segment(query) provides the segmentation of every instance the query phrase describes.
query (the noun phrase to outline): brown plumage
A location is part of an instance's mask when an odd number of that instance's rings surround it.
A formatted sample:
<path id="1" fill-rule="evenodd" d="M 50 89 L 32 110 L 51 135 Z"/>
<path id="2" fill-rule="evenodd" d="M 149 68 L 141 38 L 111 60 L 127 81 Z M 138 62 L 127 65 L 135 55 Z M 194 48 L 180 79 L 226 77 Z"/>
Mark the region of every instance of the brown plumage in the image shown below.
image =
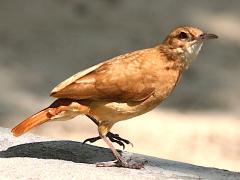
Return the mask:
<path id="1" fill-rule="evenodd" d="M 70 119 L 80 114 L 84 114 L 91 118 L 98 127 L 100 137 L 109 145 L 117 159 L 117 163 L 115 165 L 124 167 L 135 168 L 142 168 L 139 164 L 130 165 L 124 161 L 106 137 L 109 137 L 112 142 L 115 139 L 121 140 L 113 134 L 109 132 L 111 128 L 116 122 L 134 117 L 149 111 L 155 107 L 169 95 L 179 81 L 183 71 L 187 69 L 192 60 L 196 57 L 205 39 L 209 39 L 216 38 L 216 35 L 203 33 L 200 29 L 191 27 L 179 27 L 168 35 L 162 44 L 152 48 L 136 51 L 122 55 L 116 57 L 82 71 L 74 75 L 61 83 L 52 90 L 51 96 L 58 98 L 52 105 L 22 122 L 12 130 L 13 134 L 18 136 L 26 132 L 36 126 L 50 120 Z M 91 138 L 90 141 L 96 141 Z"/>

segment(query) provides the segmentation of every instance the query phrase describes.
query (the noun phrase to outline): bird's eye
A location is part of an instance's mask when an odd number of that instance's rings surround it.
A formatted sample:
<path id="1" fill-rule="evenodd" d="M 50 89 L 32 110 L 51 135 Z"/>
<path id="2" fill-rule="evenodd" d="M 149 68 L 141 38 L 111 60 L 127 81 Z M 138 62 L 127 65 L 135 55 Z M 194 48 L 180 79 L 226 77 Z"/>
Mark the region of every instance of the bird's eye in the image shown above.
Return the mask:
<path id="1" fill-rule="evenodd" d="M 179 39 L 187 39 L 188 38 L 188 34 L 185 32 L 180 32 L 178 36 Z"/>

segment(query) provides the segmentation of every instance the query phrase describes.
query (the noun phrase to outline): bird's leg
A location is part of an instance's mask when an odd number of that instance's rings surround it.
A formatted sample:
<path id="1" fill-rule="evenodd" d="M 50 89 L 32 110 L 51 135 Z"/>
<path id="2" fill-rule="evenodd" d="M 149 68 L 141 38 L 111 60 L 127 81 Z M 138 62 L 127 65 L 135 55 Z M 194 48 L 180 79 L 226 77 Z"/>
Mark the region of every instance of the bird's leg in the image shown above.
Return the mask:
<path id="1" fill-rule="evenodd" d="M 90 119 L 98 126 L 99 126 L 99 122 L 92 116 L 87 114 L 85 115 Z"/>
<path id="2" fill-rule="evenodd" d="M 130 144 L 133 148 L 133 145 L 129 140 L 121 138 L 118 134 L 114 134 L 110 132 L 108 132 L 106 136 L 110 139 L 111 142 L 114 142 L 123 147 L 124 150 L 125 148 L 125 144 Z M 98 137 L 89 138 L 83 141 L 83 145 L 84 144 L 87 142 L 93 143 L 101 139 L 101 137 L 100 136 L 96 136 Z M 98 126 L 99 126 L 99 122 L 92 116 L 88 115 L 85 115 L 89 118 Z"/>
<path id="3" fill-rule="evenodd" d="M 125 148 L 125 144 L 130 144 L 132 146 L 134 145 L 129 141 L 120 137 L 118 134 L 114 134 L 110 132 L 108 132 L 106 136 L 110 139 L 111 142 L 114 142 L 123 147 L 123 151 Z M 93 143 L 101 139 L 101 138 L 102 137 L 99 136 L 95 137 L 89 138 L 83 141 L 83 145 L 84 144 L 88 142 Z"/>
<path id="4" fill-rule="evenodd" d="M 140 169 L 144 167 L 144 164 L 142 163 L 135 163 L 131 164 L 125 161 L 122 157 L 117 151 L 114 147 L 109 139 L 104 135 L 102 135 L 99 133 L 101 138 L 103 139 L 110 148 L 112 152 L 116 159 L 116 161 L 112 162 L 105 162 L 97 163 L 97 167 L 121 167 L 135 169 Z"/>

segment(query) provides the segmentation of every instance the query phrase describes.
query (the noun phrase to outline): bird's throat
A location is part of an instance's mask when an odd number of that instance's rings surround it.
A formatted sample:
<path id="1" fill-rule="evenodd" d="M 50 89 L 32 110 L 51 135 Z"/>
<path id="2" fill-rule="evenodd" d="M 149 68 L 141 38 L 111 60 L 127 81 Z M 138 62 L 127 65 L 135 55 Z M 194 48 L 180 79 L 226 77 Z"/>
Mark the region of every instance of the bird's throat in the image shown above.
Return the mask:
<path id="1" fill-rule="evenodd" d="M 196 43 L 191 46 L 187 48 L 186 49 L 184 52 L 185 59 L 186 63 L 186 68 L 188 68 L 191 63 L 195 58 L 196 60 L 196 58 L 198 54 L 201 49 L 203 43 L 201 42 L 197 43 Z"/>

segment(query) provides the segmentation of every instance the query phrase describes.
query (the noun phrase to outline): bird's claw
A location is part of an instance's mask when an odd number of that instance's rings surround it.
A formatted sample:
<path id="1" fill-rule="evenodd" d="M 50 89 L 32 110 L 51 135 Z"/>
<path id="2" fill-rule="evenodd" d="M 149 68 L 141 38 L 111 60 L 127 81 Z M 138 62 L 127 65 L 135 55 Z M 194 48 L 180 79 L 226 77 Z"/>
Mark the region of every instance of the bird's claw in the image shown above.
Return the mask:
<path id="1" fill-rule="evenodd" d="M 97 167 L 119 167 L 126 168 L 135 169 L 139 169 L 144 168 L 144 164 L 145 166 L 146 162 L 141 163 L 133 162 L 135 163 L 124 162 L 117 160 L 117 161 L 101 162 L 96 164 Z"/>
<path id="2" fill-rule="evenodd" d="M 114 142 L 123 147 L 123 151 L 125 148 L 125 144 L 130 144 L 133 148 L 133 145 L 129 140 L 121 138 L 118 134 L 114 134 L 110 132 L 108 132 L 106 136 L 110 139 L 111 142 Z M 83 141 L 83 145 L 84 144 L 88 142 L 93 143 L 101 139 L 101 137 L 100 136 L 96 136 L 98 137 L 89 138 Z"/>
<path id="3" fill-rule="evenodd" d="M 102 138 L 99 136 L 97 137 L 89 138 L 84 140 L 82 144 L 84 144 L 88 142 L 93 143 L 99 140 L 100 139 Z"/>

